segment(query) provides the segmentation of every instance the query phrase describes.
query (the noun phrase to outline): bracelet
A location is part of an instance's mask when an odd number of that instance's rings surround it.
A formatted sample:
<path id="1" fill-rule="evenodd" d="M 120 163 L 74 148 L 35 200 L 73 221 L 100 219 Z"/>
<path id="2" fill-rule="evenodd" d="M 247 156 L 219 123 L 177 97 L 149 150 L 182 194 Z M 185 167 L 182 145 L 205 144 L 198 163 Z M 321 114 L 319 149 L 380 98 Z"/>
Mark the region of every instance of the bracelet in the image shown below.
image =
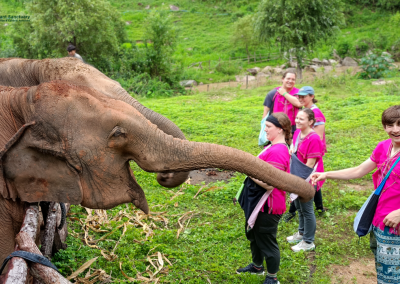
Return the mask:
<path id="1" fill-rule="evenodd" d="M 288 95 L 288 92 L 284 92 L 286 93 L 282 94 L 282 95 L 284 98 L 287 93 Z"/>

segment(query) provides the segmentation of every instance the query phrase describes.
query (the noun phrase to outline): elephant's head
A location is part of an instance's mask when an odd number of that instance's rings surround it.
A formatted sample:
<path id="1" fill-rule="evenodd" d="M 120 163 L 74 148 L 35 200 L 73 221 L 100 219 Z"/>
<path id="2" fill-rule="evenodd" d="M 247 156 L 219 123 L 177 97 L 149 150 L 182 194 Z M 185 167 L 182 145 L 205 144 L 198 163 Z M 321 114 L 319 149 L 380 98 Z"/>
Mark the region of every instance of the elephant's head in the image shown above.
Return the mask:
<path id="1" fill-rule="evenodd" d="M 165 117 L 147 108 L 141 104 L 126 92 L 117 81 L 110 79 L 93 66 L 84 63 L 78 59 L 70 57 L 65 58 L 34 60 L 15 58 L 0 58 L 0 85 L 16 87 L 32 86 L 36 86 L 42 83 L 49 82 L 55 80 L 62 80 L 67 81 L 75 85 L 92 88 L 111 98 L 120 100 L 131 105 L 161 130 L 167 134 L 180 139 L 186 139 L 181 130 L 171 121 Z M 188 179 L 189 172 L 171 172 L 167 173 L 158 173 L 157 180 L 162 186 L 169 187 L 176 187 Z"/>
<path id="2" fill-rule="evenodd" d="M 213 167 L 235 170 L 256 178 L 281 189 L 299 194 L 302 198 L 309 199 L 314 195 L 314 189 L 305 181 L 276 169 L 250 154 L 231 148 L 214 144 L 190 142 L 186 140 L 178 139 L 164 133 L 130 105 L 118 100 L 112 99 L 90 88 L 77 86 L 61 81 L 54 81 L 29 88 L 19 100 L 23 106 L 17 116 L 30 123 L 19 131 L 0 154 L 3 170 L 3 179 L 0 175 L 0 190 L 5 198 L 19 198 L 27 202 L 48 201 L 67 202 L 93 208 L 110 208 L 123 203 L 132 202 L 144 212 L 148 212 L 148 206 L 143 191 L 136 181 L 130 168 L 129 162 L 134 161 L 146 171 L 165 173 Z"/>

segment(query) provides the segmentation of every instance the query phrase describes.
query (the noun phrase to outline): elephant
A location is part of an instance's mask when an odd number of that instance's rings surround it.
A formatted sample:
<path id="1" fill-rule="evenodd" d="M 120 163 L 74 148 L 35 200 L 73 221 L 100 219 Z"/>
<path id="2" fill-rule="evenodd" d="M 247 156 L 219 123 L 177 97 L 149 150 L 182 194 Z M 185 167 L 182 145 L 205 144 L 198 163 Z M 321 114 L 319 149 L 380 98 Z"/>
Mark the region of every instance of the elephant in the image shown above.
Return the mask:
<path id="1" fill-rule="evenodd" d="M 149 209 L 144 192 L 136 180 L 130 166 L 130 161 L 134 161 L 145 171 L 158 173 L 187 172 L 192 170 L 213 167 L 241 172 L 285 191 L 296 193 L 306 201 L 311 199 L 315 192 L 313 187 L 302 179 L 277 169 L 249 153 L 225 146 L 207 143 L 193 142 L 173 137 L 162 131 L 135 108 L 120 100 L 112 98 L 95 89 L 85 86 L 78 86 L 62 80 L 56 80 L 29 87 L 16 88 L 0 86 L 0 255 L 0 262 L 13 251 L 15 243 L 14 238 L 20 227 L 23 220 L 24 210 L 29 204 L 44 201 L 62 202 L 81 205 L 93 209 L 107 209 L 125 203 L 131 203 L 148 214 Z"/>
<path id="2" fill-rule="evenodd" d="M 35 60 L 15 58 L 6 58 L 0 59 L 0 85 L 7 86 L 18 87 L 33 86 L 54 80 L 65 80 L 74 84 L 93 88 L 112 98 L 126 102 L 132 106 L 151 122 L 159 127 L 159 129 L 168 134 L 180 139 L 185 139 L 183 132 L 171 121 L 165 117 L 145 107 L 125 91 L 118 82 L 111 79 L 106 76 L 93 66 L 84 63 L 79 59 L 71 57 L 66 58 Z M 163 186 L 172 188 L 178 186 L 188 179 L 189 172 L 176 172 L 174 173 L 159 173 L 156 180 Z"/>

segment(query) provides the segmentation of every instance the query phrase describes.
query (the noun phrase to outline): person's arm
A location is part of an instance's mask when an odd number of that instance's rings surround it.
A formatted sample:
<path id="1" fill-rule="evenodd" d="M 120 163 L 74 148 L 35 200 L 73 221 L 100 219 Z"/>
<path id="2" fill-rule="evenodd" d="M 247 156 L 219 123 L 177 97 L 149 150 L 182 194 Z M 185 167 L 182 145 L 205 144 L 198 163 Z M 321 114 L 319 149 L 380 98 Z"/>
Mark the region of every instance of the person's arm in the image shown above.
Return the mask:
<path id="1" fill-rule="evenodd" d="M 318 134 L 322 142 L 323 139 L 323 137 L 325 130 L 325 125 L 323 124 L 319 125 L 318 125 L 314 127 L 314 131 Z"/>
<path id="2" fill-rule="evenodd" d="M 261 118 L 263 118 L 267 115 L 270 110 L 270 108 L 266 106 L 264 106 L 264 110 L 263 117 Z"/>
<path id="3" fill-rule="evenodd" d="M 321 173 L 315 173 L 311 175 L 311 179 L 314 185 L 315 184 L 320 180 L 331 179 L 335 179 L 348 180 L 353 179 L 360 178 L 364 176 L 373 170 L 377 167 L 376 163 L 374 162 L 369 158 L 361 164 L 359 166 L 342 170 L 337 171 L 333 171 Z"/>
<path id="4" fill-rule="evenodd" d="M 308 160 L 307 158 L 306 166 L 307 166 L 311 168 L 312 168 L 314 167 L 316 162 L 316 158 L 309 158 Z"/>
<path id="5" fill-rule="evenodd" d="M 303 106 L 300 102 L 297 97 L 290 95 L 284 88 L 280 88 L 279 90 L 278 88 L 278 93 L 283 96 L 284 96 L 285 99 L 295 107 L 300 108 Z"/>
<path id="6" fill-rule="evenodd" d="M 254 182 L 268 191 L 269 190 L 273 190 L 274 188 L 274 187 L 267 184 L 257 179 L 250 177 Z"/>

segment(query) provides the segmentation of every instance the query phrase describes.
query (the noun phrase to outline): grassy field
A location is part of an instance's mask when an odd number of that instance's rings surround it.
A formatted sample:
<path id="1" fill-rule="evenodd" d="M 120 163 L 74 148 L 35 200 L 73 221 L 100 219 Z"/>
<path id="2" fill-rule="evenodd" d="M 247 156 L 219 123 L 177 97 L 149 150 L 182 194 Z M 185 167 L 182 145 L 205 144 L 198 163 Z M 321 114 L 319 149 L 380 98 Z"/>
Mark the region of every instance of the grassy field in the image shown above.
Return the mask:
<path id="1" fill-rule="evenodd" d="M 92 272 L 101 269 L 111 276 L 115 284 L 143 277 L 150 278 L 155 271 L 161 267 L 157 259 L 163 254 L 171 263 L 162 258 L 164 268 L 152 279 L 159 278 L 158 283 L 262 283 L 264 278 L 247 275 L 236 275 L 235 270 L 249 263 L 251 259 L 249 244 L 244 235 L 244 217 L 239 205 L 234 206 L 231 200 L 244 178 L 243 174 L 237 174 L 229 183 L 219 182 L 205 186 L 185 184 L 173 190 L 168 190 L 158 185 L 154 174 L 144 172 L 132 163 L 137 180 L 144 190 L 152 212 L 158 212 L 145 219 L 130 205 L 122 205 L 107 211 L 109 222 L 99 222 L 99 216 L 91 218 L 83 207 L 73 205 L 68 222 L 70 232 L 67 249 L 58 253 L 52 260 L 64 275 L 69 275 L 88 260 L 98 257 L 91 267 Z M 398 91 L 399 78 L 392 79 L 396 84 L 384 86 L 373 86 L 370 81 L 357 80 L 345 75 L 337 77 L 325 77 L 309 84 L 315 86 L 319 106 L 326 116 L 328 152 L 324 159 L 325 169 L 330 170 L 354 166 L 367 159 L 378 142 L 388 138 L 380 126 L 380 116 L 383 110 L 399 102 Z M 367 198 L 370 190 L 353 190 L 351 185 L 369 184 L 370 175 L 360 180 L 349 182 L 328 181 L 323 188 L 324 204 L 329 210 L 325 217 L 317 217 L 316 251 L 307 253 L 293 253 L 284 239 L 296 231 L 298 223 L 280 224 L 278 234 L 281 251 L 281 269 L 278 275 L 281 283 L 331 283 L 332 264 L 345 265 L 360 259 L 372 259 L 368 238 L 358 239 L 352 229 L 352 222 L 356 212 Z M 274 86 L 270 85 L 251 90 L 241 90 L 234 88 L 166 99 L 141 99 L 142 104 L 168 117 L 181 128 L 189 140 L 216 143 L 233 147 L 255 154 L 260 151 L 257 140 L 264 96 Z M 202 186 L 202 190 L 197 199 L 193 198 Z M 180 223 L 184 226 L 177 239 Z M 91 246 L 85 244 L 85 236 Z M 97 218 L 97 223 L 89 220 Z M 80 276 L 85 277 L 86 270 Z"/>
<path id="2" fill-rule="evenodd" d="M 244 47 L 233 44 L 231 40 L 234 24 L 239 18 L 249 14 L 255 14 L 259 1 L 253 0 L 231 1 L 206 1 L 176 0 L 172 2 L 167 2 L 163 0 L 146 0 L 140 1 L 114 0 L 110 3 L 121 13 L 121 18 L 127 23 L 125 27 L 128 36 L 127 41 L 139 44 L 143 39 L 143 34 L 147 16 L 150 10 L 169 10 L 169 5 L 176 5 L 180 10 L 175 12 L 171 11 L 170 14 L 175 25 L 180 30 L 178 44 L 173 56 L 176 60 L 182 62 L 186 67 L 196 62 L 211 60 L 211 67 L 204 63 L 204 71 L 192 68 L 185 68 L 182 79 L 193 79 L 203 83 L 224 82 L 234 79 L 234 75 L 241 73 L 248 68 L 256 66 L 263 68 L 268 65 L 274 66 L 286 63 L 283 58 L 267 62 L 249 64 L 246 60 L 232 63 L 235 73 L 228 75 L 215 69 L 220 60 L 225 61 L 235 57 L 247 57 Z M 393 14 L 382 11 L 375 11 L 349 5 L 345 8 L 347 25 L 342 27 L 338 38 L 331 42 L 320 44 L 310 56 L 325 59 L 332 58 L 332 50 L 335 49 L 344 56 L 361 57 L 367 50 L 374 49 L 387 50 L 391 52 L 392 46 L 396 49 L 395 53 L 400 53 L 400 45 L 397 35 L 400 27 L 397 22 L 391 22 Z M 17 14 L 26 13 L 23 1 L 4 0 L 0 2 L 0 10 L 4 14 Z M 8 39 L 7 31 L 11 28 L 0 23 L 0 49 L 10 48 L 11 44 Z M 277 52 L 277 45 L 270 46 L 260 45 L 257 49 L 257 53 L 264 55 Z M 151 9 L 145 9 L 149 5 Z"/>

